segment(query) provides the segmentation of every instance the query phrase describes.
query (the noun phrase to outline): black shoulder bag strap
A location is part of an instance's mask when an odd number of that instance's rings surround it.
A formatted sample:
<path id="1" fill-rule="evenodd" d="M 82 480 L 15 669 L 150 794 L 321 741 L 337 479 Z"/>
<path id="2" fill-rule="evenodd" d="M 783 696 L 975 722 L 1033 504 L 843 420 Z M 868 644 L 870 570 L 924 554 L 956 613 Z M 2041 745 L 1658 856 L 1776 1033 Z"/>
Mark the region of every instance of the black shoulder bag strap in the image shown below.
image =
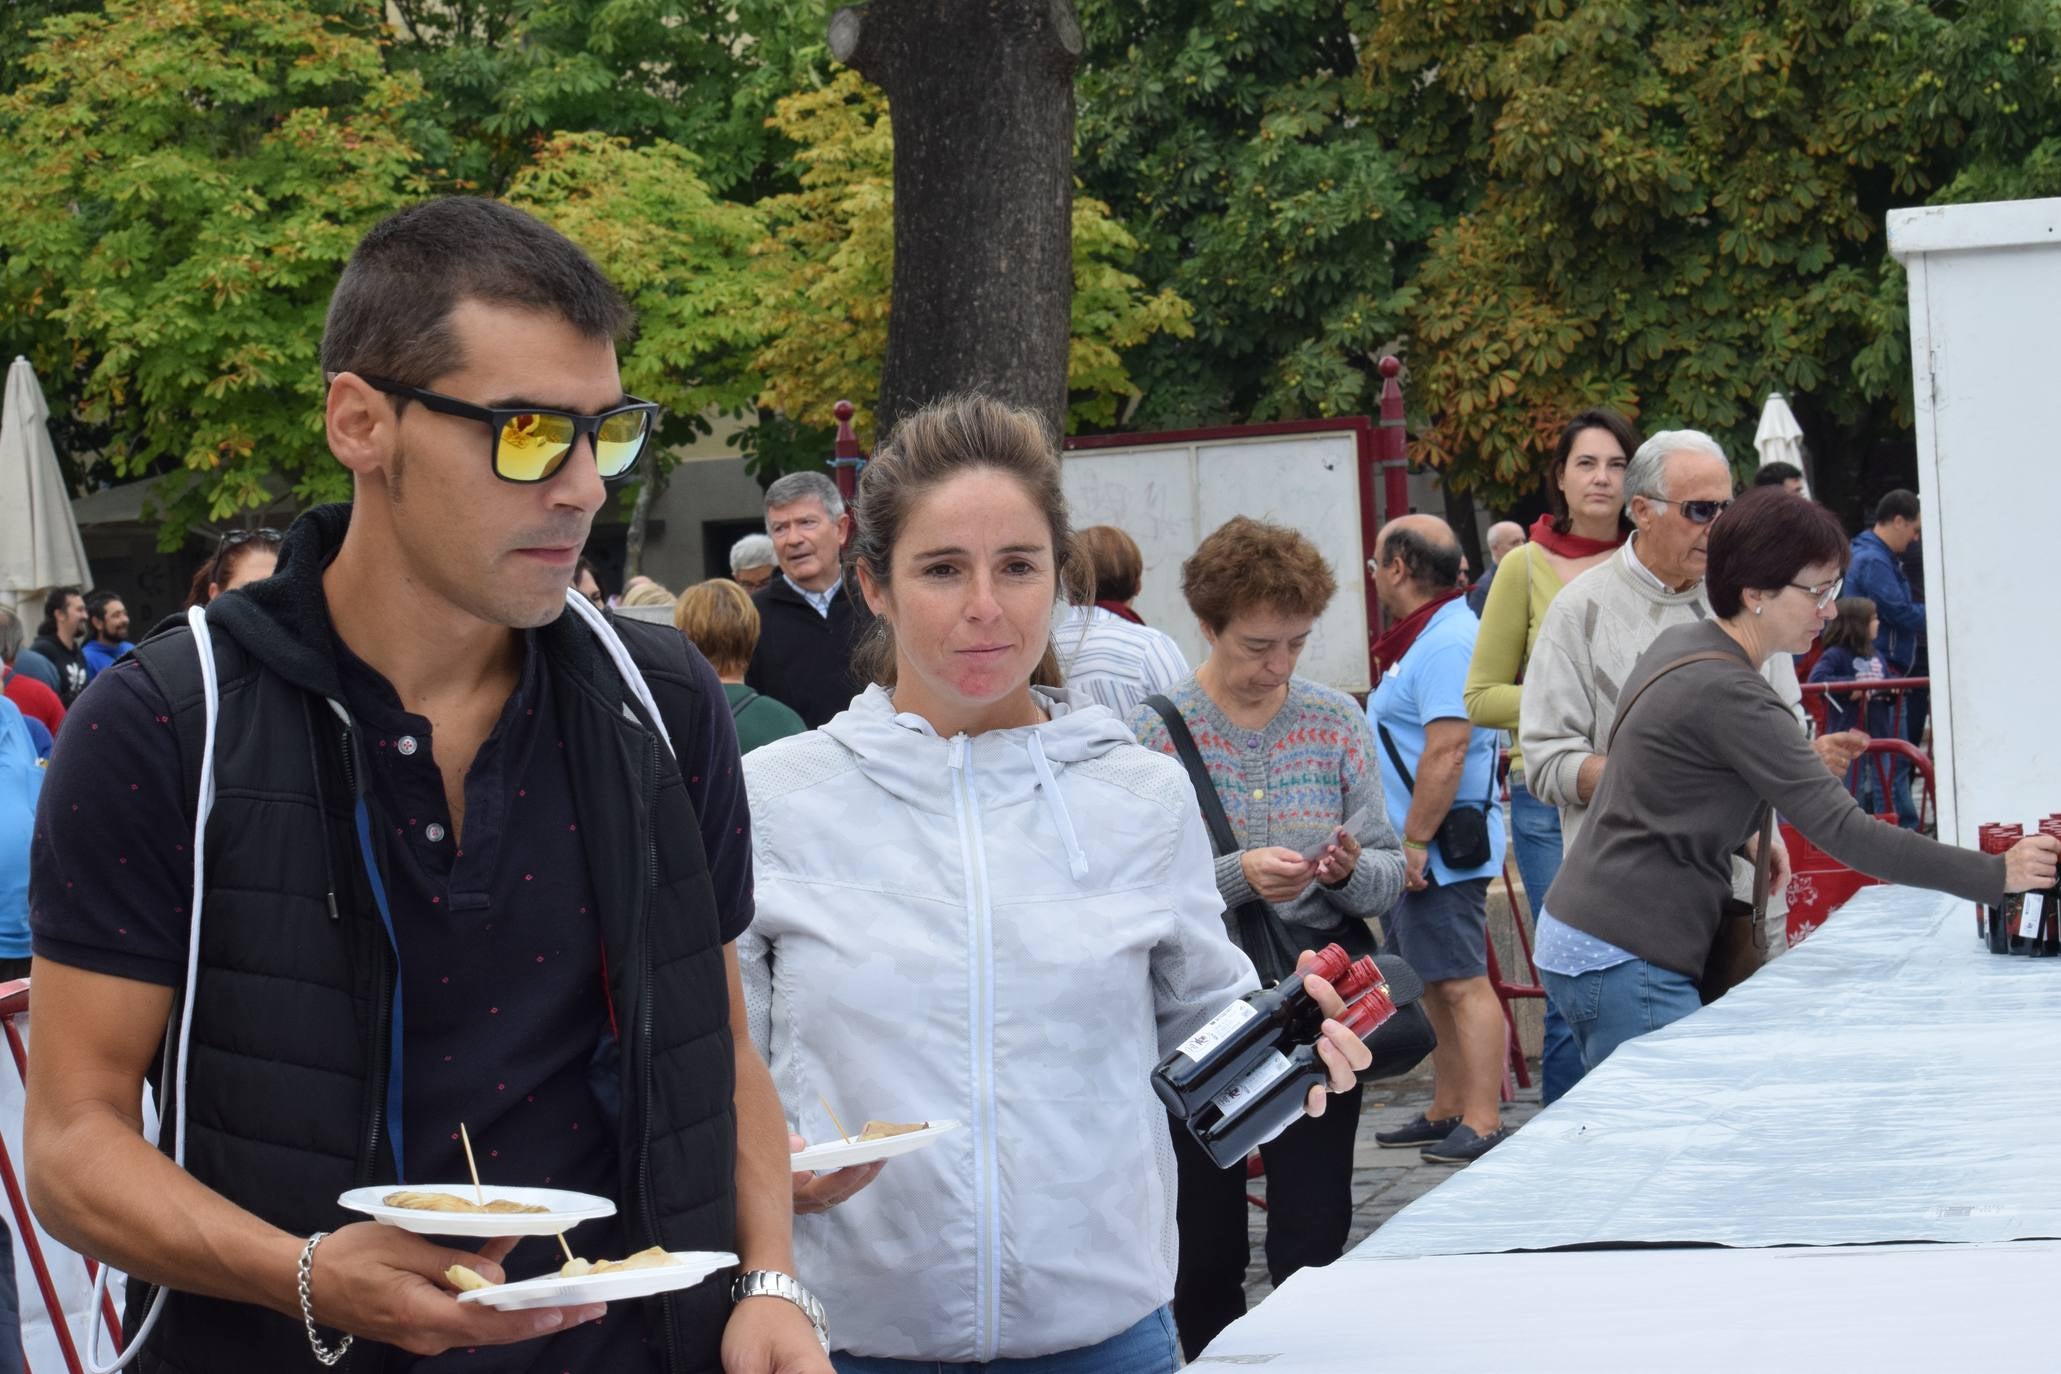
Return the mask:
<path id="1" fill-rule="evenodd" d="M 1241 852 L 1215 784 L 1207 772 L 1199 750 L 1178 708 L 1164 694 L 1154 694 L 1144 699 L 1163 719 L 1176 753 L 1188 773 L 1216 854 L 1221 857 Z M 1256 897 L 1232 909 L 1237 922 L 1238 940 L 1265 984 L 1277 983 L 1294 971 L 1298 949 L 1277 914 L 1262 900 Z"/>
<path id="2" fill-rule="evenodd" d="M 1406 791 L 1414 793 L 1414 780 L 1389 732 L 1384 725 L 1377 722 L 1377 730 L 1387 754 L 1402 780 Z M 1489 791 L 1482 804 L 1484 810 L 1494 803 L 1497 780 L 1496 768 L 1491 766 Z"/>

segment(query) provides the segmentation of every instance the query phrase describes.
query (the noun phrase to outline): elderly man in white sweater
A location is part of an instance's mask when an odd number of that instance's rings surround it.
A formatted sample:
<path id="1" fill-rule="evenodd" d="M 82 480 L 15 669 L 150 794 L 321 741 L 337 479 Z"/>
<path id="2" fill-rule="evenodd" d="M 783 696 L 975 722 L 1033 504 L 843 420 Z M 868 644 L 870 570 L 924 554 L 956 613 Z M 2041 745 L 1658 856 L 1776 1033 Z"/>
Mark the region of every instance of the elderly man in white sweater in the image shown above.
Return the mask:
<path id="1" fill-rule="evenodd" d="M 1710 525 L 1732 501 L 1734 476 L 1719 444 L 1699 430 L 1657 432 L 1640 446 L 1625 472 L 1624 487 L 1635 532 L 1613 557 L 1572 581 L 1553 602 L 1542 623 L 1526 671 L 1520 721 L 1520 738 L 1528 785 L 1536 797 L 1559 806 L 1565 847 L 1572 851 L 1587 807 L 1606 767 L 1604 751 L 1615 719 L 1618 694 L 1634 663 L 1664 629 L 1712 616 L 1702 583 Z M 1866 736 L 1850 732 L 1813 741 L 1818 754 L 1840 776 L 1866 743 Z M 1802 729 L 1801 694 L 1790 655 L 1775 654 L 1762 671 L 1796 713 Z M 1770 914 L 1780 920 L 1782 880 L 1777 881 Z M 1778 873 L 1786 875 L 1786 855 L 1774 858 Z M 1785 941 L 1771 938 L 1770 949 L 1783 949 Z"/>

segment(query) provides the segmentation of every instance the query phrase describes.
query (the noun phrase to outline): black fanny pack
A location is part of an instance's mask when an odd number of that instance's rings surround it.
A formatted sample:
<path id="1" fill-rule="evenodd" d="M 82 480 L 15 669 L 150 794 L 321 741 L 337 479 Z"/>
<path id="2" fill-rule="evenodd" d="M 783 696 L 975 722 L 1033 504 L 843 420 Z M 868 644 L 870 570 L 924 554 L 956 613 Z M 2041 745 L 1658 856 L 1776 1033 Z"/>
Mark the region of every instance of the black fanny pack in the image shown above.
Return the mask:
<path id="1" fill-rule="evenodd" d="M 1447 867 L 1457 870 L 1478 868 L 1491 862 L 1492 850 L 1487 813 L 1493 804 L 1496 782 L 1496 768 L 1491 765 L 1489 794 L 1481 804 L 1454 801 L 1434 838 Z M 1414 780 L 1386 727 L 1376 723 L 1380 738 L 1407 791 L 1414 792 Z"/>

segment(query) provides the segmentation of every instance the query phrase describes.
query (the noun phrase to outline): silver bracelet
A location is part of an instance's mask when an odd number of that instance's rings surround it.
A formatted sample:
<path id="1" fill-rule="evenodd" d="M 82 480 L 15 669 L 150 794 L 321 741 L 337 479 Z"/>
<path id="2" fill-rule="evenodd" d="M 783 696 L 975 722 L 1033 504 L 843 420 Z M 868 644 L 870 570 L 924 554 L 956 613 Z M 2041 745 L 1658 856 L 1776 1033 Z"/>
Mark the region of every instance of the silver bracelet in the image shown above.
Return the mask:
<path id="1" fill-rule="evenodd" d="M 310 1345 L 316 1360 L 325 1367 L 334 1366 L 344 1358 L 354 1341 L 353 1335 L 345 1334 L 334 1350 L 325 1347 L 318 1333 L 313 1313 L 311 1291 L 312 1260 L 316 1247 L 330 1233 L 318 1232 L 309 1238 L 300 1254 L 298 1265 L 298 1295 Z"/>

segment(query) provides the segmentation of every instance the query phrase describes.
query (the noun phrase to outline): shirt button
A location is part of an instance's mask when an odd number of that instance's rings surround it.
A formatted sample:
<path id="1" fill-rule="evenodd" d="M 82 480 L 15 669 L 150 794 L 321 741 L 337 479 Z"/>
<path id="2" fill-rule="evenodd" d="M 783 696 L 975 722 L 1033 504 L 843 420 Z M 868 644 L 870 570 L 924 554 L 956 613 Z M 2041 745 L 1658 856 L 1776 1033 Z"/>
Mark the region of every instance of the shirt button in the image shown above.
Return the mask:
<path id="1" fill-rule="evenodd" d="M 1251 797 L 1256 801 L 1265 799 L 1265 788 L 1254 789 Z"/>
<path id="2" fill-rule="evenodd" d="M 1255 734 L 1248 737 L 1247 744 L 1249 749 L 1257 749 L 1261 747 L 1264 741 L 1262 736 Z"/>
<path id="3" fill-rule="evenodd" d="M 445 838 L 446 830 L 440 823 L 432 822 L 425 827 L 424 833 L 427 839 L 432 842 L 440 842 Z"/>
<path id="4" fill-rule="evenodd" d="M 417 752 L 418 742 L 413 736 L 403 736 L 398 739 L 396 746 L 399 752 L 405 756 L 412 756 Z"/>

